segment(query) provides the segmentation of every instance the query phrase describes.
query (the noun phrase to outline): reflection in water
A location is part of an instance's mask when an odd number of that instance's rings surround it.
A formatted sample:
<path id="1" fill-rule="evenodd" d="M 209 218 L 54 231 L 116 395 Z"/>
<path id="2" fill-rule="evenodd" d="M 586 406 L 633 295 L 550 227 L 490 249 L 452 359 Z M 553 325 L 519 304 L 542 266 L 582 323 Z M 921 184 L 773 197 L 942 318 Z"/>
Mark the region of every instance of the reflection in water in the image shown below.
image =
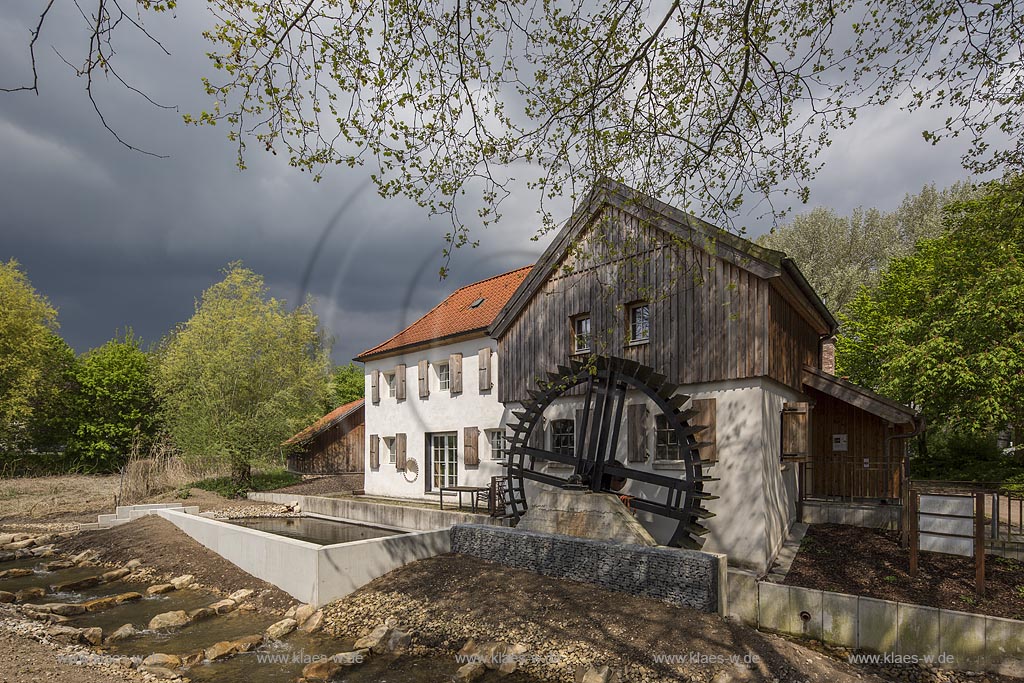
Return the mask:
<path id="1" fill-rule="evenodd" d="M 322 545 L 329 545 L 390 536 L 403 533 L 376 527 L 305 517 L 265 517 L 263 518 L 243 518 L 226 521 L 233 524 L 274 534 Z"/>

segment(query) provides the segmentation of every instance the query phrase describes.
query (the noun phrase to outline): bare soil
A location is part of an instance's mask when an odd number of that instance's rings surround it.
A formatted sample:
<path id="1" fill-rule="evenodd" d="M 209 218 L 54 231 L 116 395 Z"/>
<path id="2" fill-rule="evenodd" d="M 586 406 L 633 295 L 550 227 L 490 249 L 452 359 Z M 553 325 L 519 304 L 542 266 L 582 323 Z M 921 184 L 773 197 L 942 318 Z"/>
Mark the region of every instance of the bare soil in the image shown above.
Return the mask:
<path id="1" fill-rule="evenodd" d="M 794 642 L 762 633 L 727 619 L 651 600 L 602 590 L 590 585 L 554 579 L 465 556 L 446 555 L 410 564 L 379 578 L 348 597 L 325 608 L 329 630 L 339 637 L 356 637 L 392 616 L 416 634 L 415 644 L 437 654 L 457 652 L 469 638 L 524 644 L 528 655 L 541 661 L 522 664 L 527 673 L 552 680 L 573 681 L 577 667 L 608 665 L 627 672 L 626 679 L 647 681 L 714 680 L 775 681 L 870 682 L 882 679 Z M 697 661 L 667 664 L 654 661 L 657 655 L 696 657 Z M 734 654 L 741 659 L 738 665 L 729 660 Z"/>
<path id="2" fill-rule="evenodd" d="M 143 564 L 165 578 L 191 573 L 201 585 L 229 593 L 244 588 L 254 589 L 257 593 L 250 600 L 258 608 L 280 611 L 297 602 L 294 598 L 272 585 L 250 575 L 182 532 L 171 523 L 157 516 L 147 516 L 126 524 L 107 529 L 84 532 L 60 545 L 60 551 L 74 553 L 93 547 L 99 554 L 99 561 L 120 564 L 138 558 Z"/>
<path id="3" fill-rule="evenodd" d="M 0 630 L 0 683 L 38 683 L 42 681 L 62 683 L 124 683 L 131 680 L 141 680 L 141 677 L 133 675 L 132 671 L 126 669 L 116 670 L 105 670 L 95 667 L 88 667 L 58 661 L 56 652 L 49 647 L 27 636 Z"/>
<path id="4" fill-rule="evenodd" d="M 975 593 L 975 566 L 972 558 L 929 552 L 920 552 L 918 576 L 909 575 L 909 551 L 900 546 L 898 533 L 843 525 L 822 524 L 810 526 L 785 580 L 785 584 L 1015 619 L 1024 619 L 1024 563 L 992 555 L 986 555 L 986 594 L 982 597 Z"/>

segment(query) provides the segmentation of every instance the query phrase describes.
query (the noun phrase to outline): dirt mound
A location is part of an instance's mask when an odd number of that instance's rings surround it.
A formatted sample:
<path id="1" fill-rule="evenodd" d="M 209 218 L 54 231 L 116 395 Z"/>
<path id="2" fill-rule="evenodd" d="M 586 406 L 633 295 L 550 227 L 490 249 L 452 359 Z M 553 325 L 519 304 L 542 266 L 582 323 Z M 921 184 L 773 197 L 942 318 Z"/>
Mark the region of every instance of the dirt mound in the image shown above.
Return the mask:
<path id="1" fill-rule="evenodd" d="M 100 553 L 99 561 L 120 564 L 136 558 L 140 559 L 144 566 L 153 568 L 158 574 L 169 577 L 192 573 L 198 583 L 228 592 L 248 588 L 256 590 L 257 594 L 252 601 L 261 608 L 281 610 L 298 601 L 269 583 L 257 579 L 194 540 L 169 522 L 157 516 L 147 516 L 126 524 L 107 529 L 84 532 L 62 544 L 60 550 L 74 554 L 91 547 Z"/>
<path id="2" fill-rule="evenodd" d="M 358 636 L 392 615 L 417 634 L 417 644 L 441 652 L 457 651 L 469 638 L 524 644 L 531 659 L 523 667 L 528 673 L 552 680 L 572 681 L 576 667 L 606 665 L 632 671 L 629 680 L 662 681 L 694 680 L 709 681 L 721 670 L 725 680 L 766 681 L 807 681 L 827 683 L 866 683 L 880 679 L 789 640 L 760 633 L 733 621 L 652 600 L 599 589 L 591 585 L 558 580 L 464 556 L 447 555 L 410 564 L 373 581 L 349 597 L 325 608 L 329 630 L 342 637 Z"/>

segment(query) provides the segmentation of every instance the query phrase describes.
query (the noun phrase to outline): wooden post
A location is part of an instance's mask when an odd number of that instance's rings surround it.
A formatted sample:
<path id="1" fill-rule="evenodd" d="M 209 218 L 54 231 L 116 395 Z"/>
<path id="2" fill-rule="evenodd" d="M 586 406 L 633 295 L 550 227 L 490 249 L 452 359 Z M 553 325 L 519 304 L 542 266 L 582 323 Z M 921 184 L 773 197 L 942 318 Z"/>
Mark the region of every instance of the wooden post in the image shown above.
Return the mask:
<path id="1" fill-rule="evenodd" d="M 909 572 L 911 576 L 916 576 L 918 571 L 919 537 L 918 524 L 919 493 L 915 489 L 910 489 L 908 497 L 909 507 L 909 547 L 910 551 L 909 558 Z"/>
<path id="2" fill-rule="evenodd" d="M 974 549 L 976 569 L 976 589 L 978 594 L 983 596 L 985 592 L 985 493 L 981 492 L 975 492 L 975 528 Z"/>

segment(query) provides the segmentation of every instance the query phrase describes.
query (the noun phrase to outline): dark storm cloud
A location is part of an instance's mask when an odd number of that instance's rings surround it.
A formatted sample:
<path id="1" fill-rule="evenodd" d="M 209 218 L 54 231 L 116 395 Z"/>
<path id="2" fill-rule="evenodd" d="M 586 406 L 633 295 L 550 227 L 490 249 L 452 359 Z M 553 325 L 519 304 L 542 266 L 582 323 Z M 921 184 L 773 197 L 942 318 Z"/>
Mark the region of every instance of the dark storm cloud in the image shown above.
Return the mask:
<path id="1" fill-rule="evenodd" d="M 158 159 L 124 149 L 100 124 L 83 92 L 83 85 L 56 56 L 51 45 L 73 60 L 81 51 L 81 34 L 71 6 L 56 7 L 38 46 L 42 94 L 0 94 L 0 259 L 15 258 L 24 264 L 34 285 L 59 307 L 63 335 L 79 352 L 98 345 L 126 326 L 153 342 L 192 313 L 193 302 L 229 261 L 241 260 L 265 277 L 274 295 L 296 302 L 311 256 L 317 255 L 307 291 L 317 298 L 322 320 L 336 342 L 334 358 L 342 362 L 398 331 L 458 286 L 531 262 L 547 241 L 530 241 L 538 226 L 533 194 L 508 199 L 501 224 L 475 234 L 481 247 L 456 251 L 449 279 L 438 282 L 445 220 L 430 220 L 411 201 L 381 199 L 367 182 L 368 169 L 330 171 L 319 185 L 287 165 L 286 160 L 252 149 L 244 173 L 233 167 L 235 150 L 222 129 L 186 127 L 180 112 L 196 112 L 209 105 L 198 84 L 207 67 L 200 32 L 206 17 L 198 3 L 171 16 L 153 17 L 148 25 L 174 55 L 168 58 L 136 35 L 120 46 L 122 75 L 159 101 L 179 105 L 180 111 L 158 110 L 116 84 L 99 83 L 97 96 L 110 123 L 127 141 L 171 158 Z M 856 129 L 840 134 L 827 157 L 829 165 L 815 186 L 812 202 L 845 211 L 859 204 L 894 207 L 905 193 L 933 180 L 945 185 L 961 176 L 955 150 L 926 146 L 918 132 L 923 125 L 896 111 L 863 116 Z M 29 77 L 25 48 L 34 3 L 6 3 L 0 10 L 0 83 L 8 87 Z M 313 252 L 328 223 L 345 204 L 321 250 Z M 754 236 L 768 225 L 752 225 Z"/>

